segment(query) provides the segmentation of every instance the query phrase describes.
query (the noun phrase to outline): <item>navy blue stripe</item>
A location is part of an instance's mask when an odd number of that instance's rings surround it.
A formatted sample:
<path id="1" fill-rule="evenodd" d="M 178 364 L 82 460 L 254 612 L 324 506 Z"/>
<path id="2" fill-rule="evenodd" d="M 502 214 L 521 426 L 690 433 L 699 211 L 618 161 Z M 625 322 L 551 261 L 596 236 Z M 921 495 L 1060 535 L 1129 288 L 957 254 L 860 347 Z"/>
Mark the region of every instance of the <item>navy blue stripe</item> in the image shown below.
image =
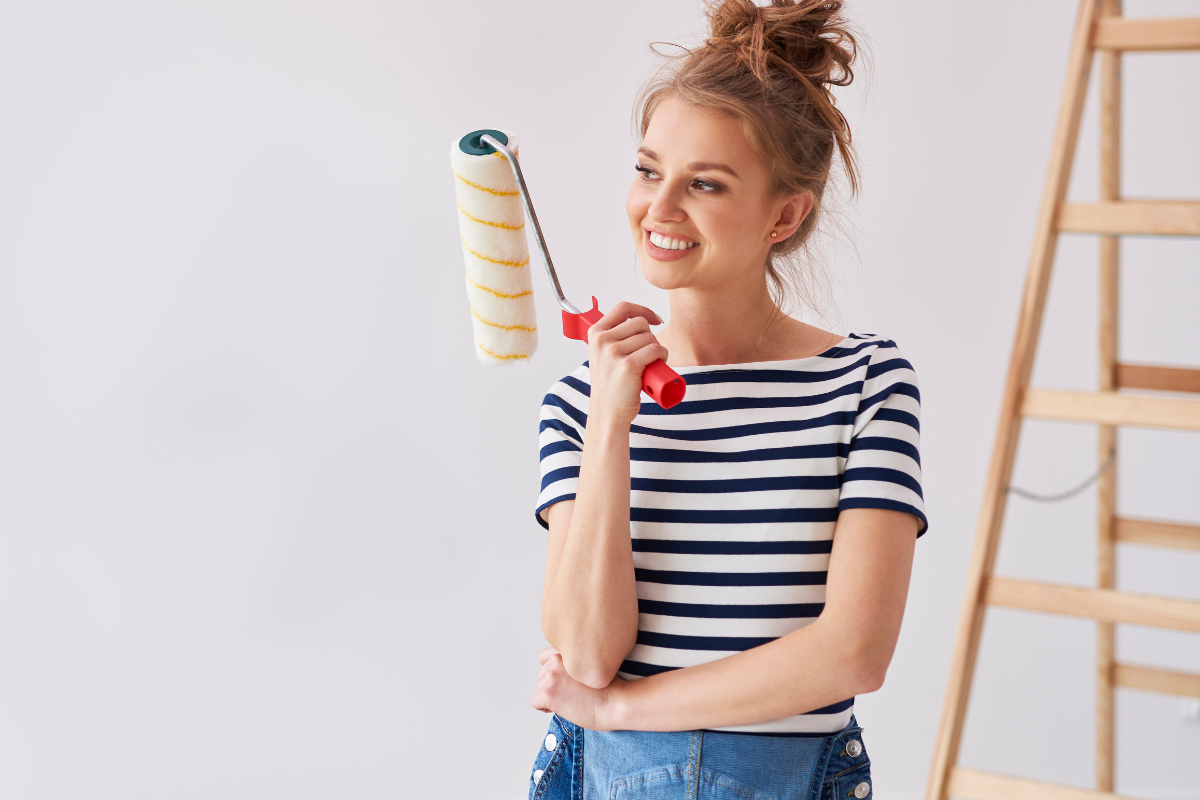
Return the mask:
<path id="1" fill-rule="evenodd" d="M 860 480 L 887 482 L 904 486 L 923 498 L 921 486 L 919 482 L 909 474 L 899 470 L 879 467 L 850 468 L 844 472 L 843 477 L 844 482 Z"/>
<path id="2" fill-rule="evenodd" d="M 587 415 L 557 395 L 549 394 L 544 399 L 543 406 L 558 407 L 582 428 L 586 428 Z"/>
<path id="3" fill-rule="evenodd" d="M 814 522 L 834 522 L 837 518 L 837 510 L 832 508 L 797 508 L 730 510 L 694 509 L 662 509 L 633 507 L 630 513 L 630 521 L 643 522 L 700 524 L 736 524 L 759 523 Z"/>
<path id="4" fill-rule="evenodd" d="M 824 585 L 826 581 L 827 571 L 771 572 L 732 572 L 728 573 L 712 572 L 691 572 L 643 569 L 635 569 L 635 577 L 637 581 L 662 584 L 704 586 L 785 586 Z"/>
<path id="5" fill-rule="evenodd" d="M 914 371 L 910 363 L 906 360 L 902 358 L 892 358 L 884 361 L 878 361 L 869 365 L 867 372 L 866 379 L 868 380 L 898 369 L 905 369 L 910 371 Z"/>
<path id="6" fill-rule="evenodd" d="M 679 669 L 679 667 L 672 667 L 656 665 L 630 660 L 624 660 L 618 670 L 627 674 L 642 676 L 650 676 Z"/>
<path id="7" fill-rule="evenodd" d="M 569 441 L 552 442 L 542 447 L 539 452 L 539 461 L 548 457 L 548 456 L 567 451 L 581 452 L 581 448 L 574 443 Z"/>
<path id="8" fill-rule="evenodd" d="M 742 651 L 774 641 L 777 637 L 729 637 L 678 635 L 638 630 L 637 644 L 681 650 L 726 651 Z"/>
<path id="9" fill-rule="evenodd" d="M 861 399 L 858 408 L 859 414 L 876 405 L 884 403 L 893 395 L 899 395 L 912 397 L 920 404 L 919 390 L 911 384 L 899 382 L 887 387 L 871 397 Z"/>
<path id="10" fill-rule="evenodd" d="M 919 422 L 916 416 L 910 413 L 894 409 L 882 408 L 875 414 L 874 419 L 879 420 L 887 420 L 902 423 L 910 426 L 919 432 Z"/>
<path id="11" fill-rule="evenodd" d="M 851 451 L 864 450 L 877 450 L 894 452 L 907 455 L 920 465 L 920 455 L 916 447 L 910 443 L 902 440 L 886 437 L 857 437 L 850 448 Z"/>
<path id="12" fill-rule="evenodd" d="M 631 461 L 666 463 L 744 463 L 764 461 L 798 459 L 814 459 L 834 457 L 848 457 L 851 448 L 846 443 L 834 443 L 775 448 L 767 448 L 756 450 L 726 452 L 674 449 L 646 448 L 631 448 Z"/>
<path id="13" fill-rule="evenodd" d="M 820 615 L 824 607 L 824 603 L 772 604 L 739 604 L 727 605 L 678 603 L 639 599 L 638 604 L 639 613 L 678 617 L 717 619 L 773 619 L 814 618 Z"/>
<path id="14" fill-rule="evenodd" d="M 545 420 L 541 420 L 539 424 L 539 434 L 548 429 L 558 430 L 567 436 L 578 441 L 582 446 L 583 442 L 581 435 L 571 426 L 558 420 L 550 419 Z"/>
<path id="15" fill-rule="evenodd" d="M 585 396 L 590 397 L 590 384 L 587 383 L 571 375 L 562 378 L 563 383 Z"/>
<path id="16" fill-rule="evenodd" d="M 690 430 L 660 430 L 637 425 L 631 426 L 631 432 L 663 438 L 687 441 L 708 441 L 774 433 L 792 432 L 817 428 L 846 425 L 853 425 L 856 416 L 854 412 L 841 411 L 834 412 L 810 419 L 777 421 L 764 423 L 755 423 L 714 428 L 706 428 Z"/>
<path id="17" fill-rule="evenodd" d="M 801 408 L 829 402 L 843 396 L 860 393 L 864 384 L 860 381 L 845 384 L 831 391 L 819 394 L 799 396 L 749 397 L 734 397 L 689 401 L 685 400 L 669 410 L 663 409 L 654 403 L 643 404 L 639 413 L 644 416 L 707 413 L 735 410 L 785 408 Z"/>
<path id="18" fill-rule="evenodd" d="M 752 492 L 761 491 L 811 490 L 835 489 L 839 488 L 839 480 L 837 475 L 825 476 L 792 476 L 713 480 L 683 480 L 636 478 L 631 479 L 631 488 L 635 490 L 670 493 L 698 494 Z"/>
<path id="19" fill-rule="evenodd" d="M 541 484 L 541 490 L 555 482 L 561 480 L 578 478 L 580 470 L 579 466 L 570 466 L 549 471 L 542 477 Z"/>
<path id="20" fill-rule="evenodd" d="M 832 540 L 747 541 L 698 541 L 644 538 L 633 538 L 632 543 L 633 552 L 650 552 L 692 554 L 824 554 L 831 553 Z"/>

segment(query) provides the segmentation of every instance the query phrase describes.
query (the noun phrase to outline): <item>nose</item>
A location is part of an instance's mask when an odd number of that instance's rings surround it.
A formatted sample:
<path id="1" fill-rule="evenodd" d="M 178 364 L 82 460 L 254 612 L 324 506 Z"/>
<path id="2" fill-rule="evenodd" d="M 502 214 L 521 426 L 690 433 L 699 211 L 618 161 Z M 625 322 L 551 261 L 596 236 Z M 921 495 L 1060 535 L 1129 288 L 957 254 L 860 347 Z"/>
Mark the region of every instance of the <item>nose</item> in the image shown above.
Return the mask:
<path id="1" fill-rule="evenodd" d="M 672 182 L 664 182 L 660 187 L 647 211 L 649 219 L 655 222 L 679 222 L 684 220 L 686 216 L 681 204 L 684 188 L 676 185 Z"/>

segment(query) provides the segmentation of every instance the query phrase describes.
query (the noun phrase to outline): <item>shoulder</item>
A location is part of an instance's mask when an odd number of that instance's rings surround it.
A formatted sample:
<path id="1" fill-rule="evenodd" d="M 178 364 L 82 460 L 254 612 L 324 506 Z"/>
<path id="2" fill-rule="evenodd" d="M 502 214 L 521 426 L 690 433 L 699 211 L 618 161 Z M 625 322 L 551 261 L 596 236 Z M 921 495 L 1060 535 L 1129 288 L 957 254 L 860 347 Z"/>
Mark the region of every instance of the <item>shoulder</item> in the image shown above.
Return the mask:
<path id="1" fill-rule="evenodd" d="M 559 420 L 570 423 L 582 430 L 585 426 L 590 392 L 590 375 L 588 363 L 584 362 L 572 372 L 556 382 L 549 388 L 542 401 L 540 416 L 541 420 Z"/>
<path id="2" fill-rule="evenodd" d="M 864 380 L 871 381 L 884 378 L 884 383 L 899 381 L 916 382 L 915 369 L 893 339 L 882 335 L 872 334 L 858 334 L 850 333 L 843 342 L 824 355 L 839 360 L 845 359 L 865 368 Z"/>

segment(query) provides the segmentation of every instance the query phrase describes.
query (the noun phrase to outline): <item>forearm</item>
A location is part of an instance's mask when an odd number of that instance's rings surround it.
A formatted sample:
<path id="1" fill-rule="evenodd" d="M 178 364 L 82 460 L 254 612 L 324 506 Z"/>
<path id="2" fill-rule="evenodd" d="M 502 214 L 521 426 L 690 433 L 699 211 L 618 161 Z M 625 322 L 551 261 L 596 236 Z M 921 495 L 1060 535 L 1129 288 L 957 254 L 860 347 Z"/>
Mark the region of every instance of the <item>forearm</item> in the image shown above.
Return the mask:
<path id="1" fill-rule="evenodd" d="M 607 685 L 636 640 L 638 618 L 636 585 L 629 528 L 630 472 L 628 425 L 589 417 L 577 492 L 558 565 L 543 599 L 542 626 L 548 641 L 561 652 L 568 672 L 583 683 L 598 687 Z"/>
<path id="2" fill-rule="evenodd" d="M 845 633 L 819 621 L 767 644 L 705 664 L 664 673 L 631 682 L 612 684 L 606 700 L 603 725 L 607 729 L 674 731 L 761 723 L 819 709 L 878 688 L 882 680 L 878 654 Z M 884 670 L 891 650 L 883 660 Z"/>

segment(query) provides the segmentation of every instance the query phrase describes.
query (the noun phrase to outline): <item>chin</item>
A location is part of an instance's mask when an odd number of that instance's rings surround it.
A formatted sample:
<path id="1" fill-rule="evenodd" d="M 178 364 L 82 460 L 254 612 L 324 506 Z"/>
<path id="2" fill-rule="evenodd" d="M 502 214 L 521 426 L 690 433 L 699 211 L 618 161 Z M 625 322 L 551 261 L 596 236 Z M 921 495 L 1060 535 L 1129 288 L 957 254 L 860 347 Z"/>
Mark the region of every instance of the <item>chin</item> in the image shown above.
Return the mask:
<path id="1" fill-rule="evenodd" d="M 686 262 L 691 260 L 669 262 L 661 262 L 649 257 L 640 246 L 637 250 L 638 259 L 643 277 L 652 285 L 659 289 L 668 290 L 688 287 L 696 284 L 694 266 Z"/>
<path id="2" fill-rule="evenodd" d="M 690 285 L 690 270 L 676 263 L 668 263 L 658 262 L 639 252 L 639 261 L 644 278 L 652 285 L 659 289 L 668 290 L 686 287 Z"/>

